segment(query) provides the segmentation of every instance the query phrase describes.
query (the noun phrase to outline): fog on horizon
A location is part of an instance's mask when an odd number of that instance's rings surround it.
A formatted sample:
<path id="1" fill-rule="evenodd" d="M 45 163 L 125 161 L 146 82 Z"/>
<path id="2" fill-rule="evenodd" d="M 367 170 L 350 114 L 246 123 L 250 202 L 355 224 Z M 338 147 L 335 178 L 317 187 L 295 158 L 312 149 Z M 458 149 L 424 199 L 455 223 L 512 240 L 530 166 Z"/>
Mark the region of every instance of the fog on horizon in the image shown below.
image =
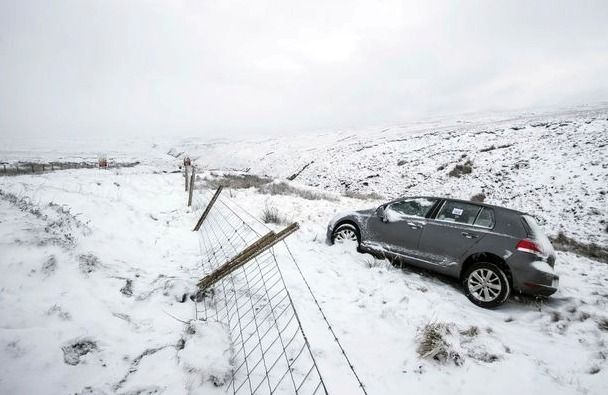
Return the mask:
<path id="1" fill-rule="evenodd" d="M 207 138 L 275 135 L 391 124 L 441 115 L 468 112 L 502 111 L 598 103 L 608 99 L 608 4 L 604 1 L 466 1 L 462 2 L 422 1 L 174 1 L 146 0 L 125 1 L 31 0 L 18 1 L 0 0 L 0 138 L 49 136 L 68 139 L 81 136 L 143 137 L 148 136 L 199 136 Z"/>

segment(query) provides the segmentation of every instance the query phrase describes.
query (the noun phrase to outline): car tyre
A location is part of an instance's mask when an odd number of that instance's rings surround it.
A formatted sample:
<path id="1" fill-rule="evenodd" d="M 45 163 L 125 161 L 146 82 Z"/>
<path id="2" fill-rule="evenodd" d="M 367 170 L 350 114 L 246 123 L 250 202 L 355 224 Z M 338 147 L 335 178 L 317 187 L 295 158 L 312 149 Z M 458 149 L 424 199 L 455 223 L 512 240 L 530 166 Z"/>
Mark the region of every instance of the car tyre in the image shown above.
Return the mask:
<path id="1" fill-rule="evenodd" d="M 336 227 L 332 233 L 332 243 L 344 241 L 355 241 L 359 247 L 360 243 L 360 233 L 356 226 L 346 223 L 347 224 L 342 224 Z"/>
<path id="2" fill-rule="evenodd" d="M 471 302 L 480 307 L 485 308 L 494 308 L 503 304 L 508 298 L 511 292 L 511 286 L 504 270 L 494 263 L 484 262 L 476 262 L 469 267 L 464 275 L 462 284 L 464 289 L 464 293 Z"/>

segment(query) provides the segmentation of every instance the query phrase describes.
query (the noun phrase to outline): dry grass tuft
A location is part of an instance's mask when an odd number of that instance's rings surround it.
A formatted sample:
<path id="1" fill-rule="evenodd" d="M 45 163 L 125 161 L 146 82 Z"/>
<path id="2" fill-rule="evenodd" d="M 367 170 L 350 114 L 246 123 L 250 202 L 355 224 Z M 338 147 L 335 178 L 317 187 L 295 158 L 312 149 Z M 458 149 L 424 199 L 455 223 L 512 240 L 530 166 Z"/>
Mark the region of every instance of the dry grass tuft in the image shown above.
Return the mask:
<path id="1" fill-rule="evenodd" d="M 432 322 L 425 325 L 419 332 L 417 339 L 418 345 L 416 350 L 419 356 L 426 359 L 432 359 L 444 363 L 452 361 L 458 366 L 462 365 L 463 359 L 459 353 L 453 349 L 450 343 L 447 339 L 452 333 L 449 325 L 444 323 Z"/>
<path id="2" fill-rule="evenodd" d="M 276 207 L 267 205 L 264 210 L 262 214 L 262 221 L 265 223 L 282 224 L 286 222 L 284 218 L 280 215 L 278 210 Z"/>

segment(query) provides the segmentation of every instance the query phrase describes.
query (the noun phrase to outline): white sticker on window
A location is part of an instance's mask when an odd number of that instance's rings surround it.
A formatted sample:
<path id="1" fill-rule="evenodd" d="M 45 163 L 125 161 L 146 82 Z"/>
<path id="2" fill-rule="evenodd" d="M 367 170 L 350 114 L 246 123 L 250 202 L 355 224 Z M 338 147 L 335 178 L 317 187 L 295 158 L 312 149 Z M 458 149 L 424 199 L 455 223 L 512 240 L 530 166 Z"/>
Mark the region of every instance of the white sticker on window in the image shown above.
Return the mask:
<path id="1" fill-rule="evenodd" d="M 453 208 L 452 213 L 454 215 L 459 216 L 463 214 L 463 209 L 457 208 Z"/>

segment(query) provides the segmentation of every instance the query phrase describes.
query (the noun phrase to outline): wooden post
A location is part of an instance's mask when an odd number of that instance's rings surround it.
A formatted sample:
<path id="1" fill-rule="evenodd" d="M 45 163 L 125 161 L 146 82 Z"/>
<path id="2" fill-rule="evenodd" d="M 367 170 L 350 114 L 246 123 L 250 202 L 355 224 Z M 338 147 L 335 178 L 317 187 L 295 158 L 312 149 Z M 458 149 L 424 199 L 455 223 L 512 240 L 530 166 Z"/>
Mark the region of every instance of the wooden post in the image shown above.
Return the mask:
<path id="1" fill-rule="evenodd" d="M 31 166 L 32 172 L 33 174 L 35 172 L 34 168 L 34 164 L 32 162 Z"/>
<path id="2" fill-rule="evenodd" d="M 3 164 L 3 168 L 5 175 L 7 173 L 6 166 L 6 164 Z"/>
<path id="3" fill-rule="evenodd" d="M 189 181 L 188 176 L 188 166 L 184 166 L 184 171 L 185 187 L 185 191 L 188 192 Z"/>
<path id="4" fill-rule="evenodd" d="M 43 162 L 42 166 L 42 170 L 44 173 L 45 169 L 45 165 Z"/>
<path id="5" fill-rule="evenodd" d="M 198 231 L 206 218 L 208 215 L 212 207 L 218 198 L 223 188 L 220 184 L 215 193 L 205 209 L 203 213 L 194 228 L 193 231 Z"/>
<path id="6" fill-rule="evenodd" d="M 207 289 L 217 282 L 256 257 L 265 251 L 269 249 L 288 236 L 299 229 L 298 223 L 293 223 L 278 233 L 271 231 L 246 248 L 237 255 L 200 280 L 198 283 L 199 290 L 203 291 Z"/>
<path id="7" fill-rule="evenodd" d="M 189 192 L 188 203 L 188 207 L 190 207 L 192 203 L 193 192 L 194 188 L 195 178 L 195 173 L 194 166 L 191 170 L 191 174 L 189 186 Z"/>
<path id="8" fill-rule="evenodd" d="M 51 163 L 51 171 L 54 171 L 54 165 L 55 164 Z"/>

